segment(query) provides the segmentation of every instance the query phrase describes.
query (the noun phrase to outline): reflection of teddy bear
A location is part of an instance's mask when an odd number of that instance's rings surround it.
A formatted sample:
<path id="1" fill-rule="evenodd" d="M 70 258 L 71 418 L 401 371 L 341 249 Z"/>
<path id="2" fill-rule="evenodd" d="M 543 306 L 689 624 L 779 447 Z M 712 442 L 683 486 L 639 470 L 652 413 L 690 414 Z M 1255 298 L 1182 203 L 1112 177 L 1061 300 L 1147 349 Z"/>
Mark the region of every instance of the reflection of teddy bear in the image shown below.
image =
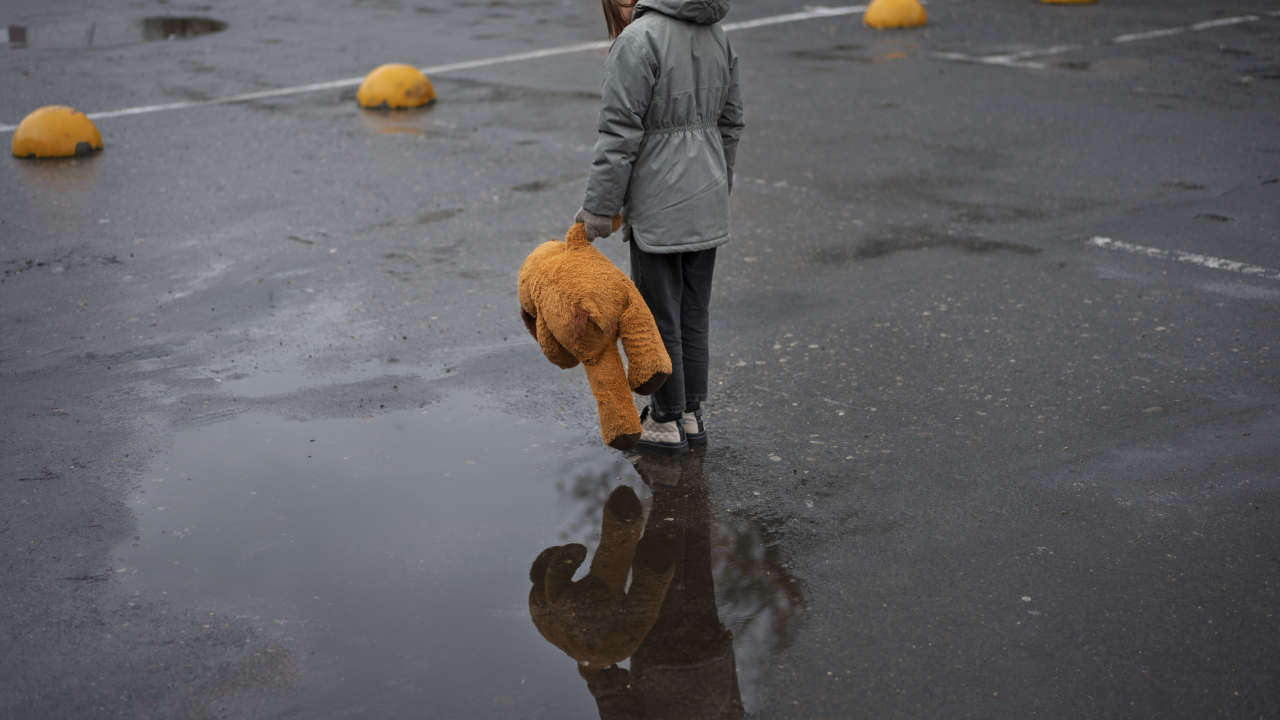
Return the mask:
<path id="1" fill-rule="evenodd" d="M 579 222 L 570 228 L 564 241 L 548 241 L 532 251 L 519 269 L 517 287 L 522 319 L 550 361 L 567 370 L 582 362 L 596 400 L 602 436 L 606 444 L 624 450 L 632 448 L 638 440 L 642 429 L 630 393 L 653 394 L 670 376 L 672 365 L 652 315 L 633 283 L 586 239 L 584 226 Z M 628 359 L 625 372 L 616 346 L 620 338 Z"/>
<path id="2" fill-rule="evenodd" d="M 551 547 L 540 553 L 529 572 L 533 585 L 528 599 L 533 622 L 543 637 L 580 663 L 580 667 L 606 667 L 633 655 L 657 619 L 675 570 L 671 556 L 659 541 L 641 537 L 643 530 L 643 508 L 633 489 L 624 486 L 614 489 L 604 507 L 600 543 L 587 576 L 574 583 L 571 577 L 586 558 L 586 547 L 576 544 Z M 630 590 L 625 590 L 628 573 L 633 574 Z"/>

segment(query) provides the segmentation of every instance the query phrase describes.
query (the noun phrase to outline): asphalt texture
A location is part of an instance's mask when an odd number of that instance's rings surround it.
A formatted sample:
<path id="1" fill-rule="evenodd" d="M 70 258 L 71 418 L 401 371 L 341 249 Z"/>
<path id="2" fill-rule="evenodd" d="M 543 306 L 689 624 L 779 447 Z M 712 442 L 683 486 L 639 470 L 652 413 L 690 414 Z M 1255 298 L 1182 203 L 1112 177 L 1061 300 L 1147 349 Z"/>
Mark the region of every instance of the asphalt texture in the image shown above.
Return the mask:
<path id="1" fill-rule="evenodd" d="M 734 240 L 719 252 L 713 311 L 708 450 L 647 469 L 602 446 L 582 370 L 560 371 L 545 361 L 517 318 L 514 272 L 535 243 L 560 236 L 580 201 L 593 140 L 602 50 L 437 74 L 437 105 L 392 115 L 358 110 L 352 87 L 99 120 L 106 151 L 81 160 L 0 162 L 0 718 L 591 718 L 599 711 L 573 660 L 540 636 L 528 617 L 529 566 L 546 546 L 597 542 L 604 498 L 628 484 L 678 545 L 679 585 L 628 671 L 646 716 L 787 718 L 1280 717 L 1280 274 L 1280 5 L 1266 1 L 1106 0 L 1090 5 L 934 0 L 925 29 L 876 33 L 851 14 L 738 30 L 747 117 L 733 199 Z M 429 66 L 602 39 L 595 2 L 41 2 L 7 1 L 0 23 L 23 27 L 28 46 L 0 48 L 0 124 L 55 102 L 93 111 L 196 100 L 362 75 L 384 61 Z M 188 16 L 224 21 L 220 33 L 160 40 L 143 18 Z M 736 0 L 730 21 L 803 11 L 801 0 Z M 623 268 L 627 249 L 613 238 L 596 243 Z M 1089 244 L 1097 236 L 1148 249 L 1130 253 Z"/>

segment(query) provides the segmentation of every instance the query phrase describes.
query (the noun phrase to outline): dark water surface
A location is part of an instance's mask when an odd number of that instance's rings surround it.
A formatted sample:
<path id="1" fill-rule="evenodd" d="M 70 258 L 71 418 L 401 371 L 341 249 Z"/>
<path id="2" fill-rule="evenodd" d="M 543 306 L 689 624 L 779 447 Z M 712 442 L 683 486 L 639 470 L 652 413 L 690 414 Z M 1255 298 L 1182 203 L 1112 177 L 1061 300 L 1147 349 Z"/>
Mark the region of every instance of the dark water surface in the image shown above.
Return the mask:
<path id="1" fill-rule="evenodd" d="M 169 454 L 156 462 L 131 500 L 138 519 L 136 538 L 118 548 L 114 570 L 126 591 L 169 612 L 205 615 L 211 632 L 235 624 L 253 629 L 244 659 L 168 712 L 197 715 L 228 707 L 264 717 L 597 717 L 594 702 L 573 661 L 537 634 L 528 612 L 529 565 L 544 547 L 577 541 L 595 550 L 604 500 L 618 486 L 631 486 L 649 509 L 656 495 L 623 457 L 582 443 L 577 433 L 479 408 L 472 397 L 452 397 L 419 410 L 352 419 L 293 420 L 255 411 L 179 433 Z M 698 493 L 693 512 L 663 510 L 707 539 L 696 561 L 727 589 L 719 619 L 735 634 L 741 694 L 749 706 L 759 677 L 800 601 L 796 584 L 774 569 L 764 537 L 747 518 L 712 518 L 701 456 L 659 469 L 658 498 L 668 508 L 681 478 Z M 709 573 L 689 606 L 716 608 Z M 681 615 L 683 601 L 673 589 L 666 622 Z"/>
<path id="2" fill-rule="evenodd" d="M 227 22 L 205 17 L 156 16 L 134 20 L 114 19 L 95 22 L 65 22 L 54 24 L 33 26 L 9 25 L 7 29 L 9 49 L 44 48 L 72 49 L 86 47 L 109 47 L 136 43 L 190 38 L 225 31 Z"/>

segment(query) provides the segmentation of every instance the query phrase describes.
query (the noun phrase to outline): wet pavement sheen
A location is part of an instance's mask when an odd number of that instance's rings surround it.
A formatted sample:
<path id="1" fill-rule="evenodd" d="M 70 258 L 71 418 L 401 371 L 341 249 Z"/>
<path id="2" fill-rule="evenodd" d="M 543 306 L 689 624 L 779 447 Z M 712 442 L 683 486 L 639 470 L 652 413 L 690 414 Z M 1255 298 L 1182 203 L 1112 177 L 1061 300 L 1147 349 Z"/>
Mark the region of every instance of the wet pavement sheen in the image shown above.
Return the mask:
<path id="1" fill-rule="evenodd" d="M 926 29 L 878 34 L 853 14 L 754 27 L 730 35 L 741 58 L 748 116 L 733 193 L 733 240 L 717 262 L 707 453 L 638 466 L 600 447 L 594 404 L 581 372 L 551 367 L 518 321 L 514 273 L 532 246 L 563 235 L 590 166 L 604 49 L 432 73 L 440 103 L 394 116 L 358 110 L 353 86 L 219 104 L 205 101 L 358 76 L 386 61 L 438 67 L 602 39 L 597 6 L 548 0 L 436 3 L 419 0 L 281 1 L 170 8 L 166 2 L 10 0 L 4 7 L 28 48 L 0 49 L 2 123 L 53 101 L 88 111 L 171 108 L 99 118 L 106 150 L 86 159 L 1 162 L 0 276 L 0 718 L 570 718 L 623 717 L 888 718 L 1280 717 L 1280 622 L 1278 282 L 1236 267 L 1280 268 L 1276 124 L 1280 26 L 1273 0 L 1101 2 L 1083 6 L 932 0 Z M 173 12 L 217 15 L 227 29 L 189 40 L 145 43 L 139 19 Z M 804 12 L 809 0 L 733 0 L 733 21 Z M 558 591 L 531 566 L 547 549 L 582 566 Z M 627 592 L 616 579 L 633 540 L 647 581 Z M 1106 252 L 1089 241 L 1107 237 L 1151 252 Z M 1115 37 L 1180 27 L 1179 34 L 1120 44 Z M 1028 51 L 1041 69 L 987 62 Z M 601 583 L 586 582 L 608 527 Z M 596 244 L 625 268 L 625 244 Z"/>

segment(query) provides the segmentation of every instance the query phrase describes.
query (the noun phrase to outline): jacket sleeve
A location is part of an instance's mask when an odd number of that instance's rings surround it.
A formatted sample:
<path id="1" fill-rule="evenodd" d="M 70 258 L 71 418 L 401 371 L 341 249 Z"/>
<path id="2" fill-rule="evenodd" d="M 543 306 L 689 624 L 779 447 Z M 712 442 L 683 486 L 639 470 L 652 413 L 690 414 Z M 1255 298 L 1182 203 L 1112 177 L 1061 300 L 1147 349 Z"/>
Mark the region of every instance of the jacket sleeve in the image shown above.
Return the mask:
<path id="1" fill-rule="evenodd" d="M 657 78 L 657 63 L 647 47 L 643 35 L 623 32 L 613 44 L 606 62 L 602 95 L 603 104 L 597 123 L 598 133 L 583 208 L 595 214 L 612 217 L 620 211 L 629 185 L 631 170 L 644 137 L 643 122 Z"/>
<path id="2" fill-rule="evenodd" d="M 717 124 L 720 132 L 726 165 L 729 190 L 732 191 L 737 146 L 744 127 L 744 115 L 740 89 L 738 59 L 731 46 L 727 45 L 730 70 L 730 83 L 723 108 Z"/>

